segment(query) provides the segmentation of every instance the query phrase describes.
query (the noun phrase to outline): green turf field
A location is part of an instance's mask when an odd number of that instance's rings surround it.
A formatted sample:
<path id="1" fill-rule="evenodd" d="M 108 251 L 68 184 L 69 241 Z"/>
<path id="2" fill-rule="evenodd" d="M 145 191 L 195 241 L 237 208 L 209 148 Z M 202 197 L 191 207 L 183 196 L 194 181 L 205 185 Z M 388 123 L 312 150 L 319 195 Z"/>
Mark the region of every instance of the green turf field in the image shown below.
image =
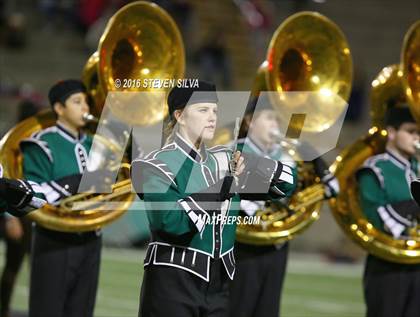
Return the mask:
<path id="1" fill-rule="evenodd" d="M 309 255 L 291 254 L 288 269 L 283 296 L 282 317 L 358 317 L 364 315 L 364 308 L 361 290 L 361 279 L 362 265 L 335 265 L 323 262 L 318 256 Z M 137 316 L 139 291 L 143 269 L 141 264 L 144 252 L 139 250 L 115 249 L 104 249 L 103 251 L 100 281 L 95 316 L 124 317 Z M 28 286 L 27 288 L 28 267 L 26 263 L 20 276 L 16 290 L 13 304 L 14 310 L 25 311 L 27 306 Z M 0 259 L 3 264 L 3 252 L 1 249 Z"/>

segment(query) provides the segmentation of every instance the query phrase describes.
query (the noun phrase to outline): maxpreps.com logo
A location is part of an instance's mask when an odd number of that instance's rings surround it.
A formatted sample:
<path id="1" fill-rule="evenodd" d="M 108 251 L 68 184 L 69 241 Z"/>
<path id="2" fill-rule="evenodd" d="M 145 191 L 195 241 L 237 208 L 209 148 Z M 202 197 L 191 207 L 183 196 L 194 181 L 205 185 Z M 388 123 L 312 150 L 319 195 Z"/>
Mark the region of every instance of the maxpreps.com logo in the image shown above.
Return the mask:
<path id="1" fill-rule="evenodd" d="M 213 215 L 209 217 L 208 216 L 200 215 L 199 217 L 205 224 L 210 225 L 240 224 L 255 225 L 259 225 L 261 222 L 261 216 L 228 216 L 221 214 L 216 214 L 218 215 Z"/>

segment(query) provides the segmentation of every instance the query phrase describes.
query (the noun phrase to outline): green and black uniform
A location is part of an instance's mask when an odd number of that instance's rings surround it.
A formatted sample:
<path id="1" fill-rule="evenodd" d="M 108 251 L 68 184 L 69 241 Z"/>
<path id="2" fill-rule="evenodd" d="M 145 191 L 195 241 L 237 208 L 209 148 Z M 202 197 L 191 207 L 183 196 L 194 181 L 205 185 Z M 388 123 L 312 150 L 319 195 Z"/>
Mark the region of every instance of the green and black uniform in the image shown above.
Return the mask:
<path id="1" fill-rule="evenodd" d="M 410 182 L 419 176 L 419 163 L 413 158 L 408 160 L 388 149 L 385 153 L 373 156 L 367 160 L 357 174 L 361 204 L 362 209 L 368 220 L 378 229 L 398 239 L 408 235 L 408 230 L 417 224 L 417 218 L 419 214 L 419 209 L 412 198 L 410 192 Z M 420 316 L 420 265 L 416 264 L 412 265 L 393 263 L 369 254 L 366 261 L 364 277 L 364 294 L 367 307 L 367 317 L 385 317 Z"/>
<path id="2" fill-rule="evenodd" d="M 132 180 L 134 187 L 139 195 L 145 202 L 152 235 L 144 262 L 145 268 L 139 314 L 144 317 L 151 316 L 224 316 L 228 314 L 228 280 L 233 279 L 235 271 L 234 246 L 236 223 L 228 220 L 238 215 L 240 196 L 236 193 L 229 193 L 230 185 L 225 187 L 232 152 L 224 146 L 207 149 L 204 145 L 199 152 L 178 134 L 173 142 L 141 159 L 132 162 Z M 270 160 L 273 164 L 267 179 L 270 189 L 278 187 L 287 170 L 280 163 Z M 228 217 L 226 221 L 217 221 L 224 216 Z"/>
<path id="3" fill-rule="evenodd" d="M 251 317 L 264 316 L 262 317 L 278 316 L 279 312 L 281 293 L 287 262 L 288 250 L 288 243 L 266 246 L 258 246 L 236 242 L 235 247 L 236 264 L 237 270 L 235 278 L 231 284 L 230 295 L 230 316 L 235 317 L 243 317 L 247 316 Z M 284 157 L 280 146 L 274 145 L 270 151 L 264 151 L 260 145 L 249 137 L 238 141 L 238 149 L 244 153 L 252 153 L 259 156 L 268 157 L 281 161 L 285 164 L 291 165 L 292 162 L 283 162 Z M 253 216 L 258 209 L 263 209 L 267 201 L 255 201 L 241 200 L 241 213 L 245 215 Z M 293 193 L 297 180 L 296 169 L 292 167 L 294 180 L 293 185 L 288 183 L 284 183 L 278 188 L 283 192 L 285 196 L 289 196 Z"/>
<path id="4" fill-rule="evenodd" d="M 89 316 L 93 315 L 98 279 L 100 258 L 101 242 L 100 234 L 96 232 L 66 233 L 52 230 L 36 225 L 34 230 L 31 269 L 29 317 Z M 58 204 L 60 200 L 76 193 L 82 173 L 86 170 L 88 155 L 92 142 L 92 138 L 82 132 L 77 139 L 63 126 L 58 123 L 54 126 L 40 131 L 23 141 L 21 145 L 23 156 L 23 170 L 25 178 L 37 182 L 42 188 L 45 199 L 51 204 Z"/>
<path id="5" fill-rule="evenodd" d="M 42 196 L 42 188 L 35 182 L 26 180 L 3 178 L 3 168 L 0 163 L 0 213 L 8 212 L 17 217 L 22 217 L 30 212 L 43 206 L 46 202 L 46 201 L 37 197 L 38 196 Z"/>

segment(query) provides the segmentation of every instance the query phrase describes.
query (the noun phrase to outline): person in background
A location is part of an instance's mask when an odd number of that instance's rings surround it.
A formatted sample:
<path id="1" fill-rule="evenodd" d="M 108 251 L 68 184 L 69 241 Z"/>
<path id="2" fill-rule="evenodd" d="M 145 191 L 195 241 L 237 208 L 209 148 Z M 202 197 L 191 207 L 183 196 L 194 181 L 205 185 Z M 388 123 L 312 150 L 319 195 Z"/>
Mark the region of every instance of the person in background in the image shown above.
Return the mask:
<path id="1" fill-rule="evenodd" d="M 281 296 L 287 263 L 289 243 L 285 242 L 264 246 L 238 242 L 234 244 L 237 270 L 235 278 L 231 283 L 230 292 L 230 317 L 272 317 L 279 316 L 281 301 Z M 297 164 L 283 150 L 278 139 L 279 124 L 277 114 L 269 102 L 258 102 L 258 98 L 254 97 L 249 102 L 241 128 L 237 147 L 244 153 L 248 153 L 277 160 L 290 166 L 295 178 L 297 178 Z M 325 173 L 327 169 L 322 158 L 314 160 L 315 171 L 323 180 L 326 185 L 326 198 L 338 191 L 332 187 L 337 180 Z M 264 210 L 267 204 L 272 203 L 272 199 L 258 199 L 244 200 L 240 204 L 242 215 L 254 216 L 258 210 Z M 290 184 L 283 186 L 282 190 L 289 198 L 293 193 L 295 187 Z M 283 197 L 273 201 L 283 205 L 287 206 L 287 198 Z"/>
<path id="2" fill-rule="evenodd" d="M 29 307 L 29 317 L 40 317 L 93 316 L 99 273 L 101 246 L 101 233 L 96 231 L 68 233 L 46 228 L 39 224 L 35 224 L 33 231 L 33 238 L 31 264 Z M 50 204 L 57 205 L 63 198 L 71 196 L 77 193 L 82 175 L 86 173 L 88 156 L 92 143 L 92 137 L 83 131 L 85 124 L 84 115 L 89 114 L 89 106 L 85 87 L 80 80 L 67 79 L 59 82 L 52 86 L 48 95 L 50 103 L 57 117 L 56 125 L 35 133 L 29 138 L 21 142 L 21 148 L 23 155 L 23 171 L 24 177 L 39 184 L 43 190 L 43 196 Z"/>
<path id="3" fill-rule="evenodd" d="M 408 239 L 410 229 L 416 227 L 420 211 L 410 193 L 410 183 L 419 176 L 419 164 L 415 157 L 416 151 L 415 143 L 419 141 L 419 132 L 417 124 L 411 114 L 407 105 L 393 106 L 387 113 L 386 120 L 387 139 L 385 152 L 371 157 L 366 160 L 357 174 L 361 207 L 367 219 L 376 229 L 388 234 L 395 239 Z M 420 264 L 407 264 L 395 263 L 368 253 L 366 260 L 363 281 L 367 317 L 409 317 L 420 316 Z"/>

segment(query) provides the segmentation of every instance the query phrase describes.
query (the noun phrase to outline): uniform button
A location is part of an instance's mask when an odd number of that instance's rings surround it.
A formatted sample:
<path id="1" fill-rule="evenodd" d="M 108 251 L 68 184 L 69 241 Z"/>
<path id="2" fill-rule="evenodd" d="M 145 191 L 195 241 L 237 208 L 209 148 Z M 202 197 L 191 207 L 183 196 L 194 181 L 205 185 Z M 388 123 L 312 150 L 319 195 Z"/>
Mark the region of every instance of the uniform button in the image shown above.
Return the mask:
<path id="1" fill-rule="evenodd" d="M 64 187 L 65 189 L 69 189 L 69 185 L 67 183 Z"/>

